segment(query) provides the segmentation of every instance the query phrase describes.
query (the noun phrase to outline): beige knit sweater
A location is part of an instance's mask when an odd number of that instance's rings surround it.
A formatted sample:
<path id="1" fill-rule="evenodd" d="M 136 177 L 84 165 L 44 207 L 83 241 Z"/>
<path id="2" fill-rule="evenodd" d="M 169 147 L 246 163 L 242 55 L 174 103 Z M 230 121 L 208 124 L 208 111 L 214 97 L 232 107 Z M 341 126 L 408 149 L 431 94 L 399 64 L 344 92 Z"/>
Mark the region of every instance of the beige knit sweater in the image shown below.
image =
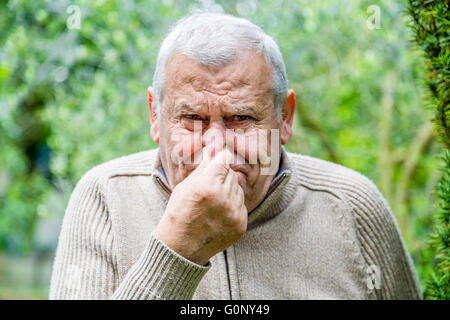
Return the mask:
<path id="1" fill-rule="evenodd" d="M 247 233 L 239 241 L 225 251 L 214 256 L 206 266 L 200 266 L 187 260 L 174 252 L 155 237 L 154 232 L 170 196 L 170 190 L 161 169 L 158 148 L 116 159 L 95 167 L 84 175 L 74 190 L 66 210 L 53 269 L 50 292 L 50 299 L 374 299 L 421 299 L 421 294 L 412 262 L 403 242 L 396 222 L 384 198 L 370 180 L 348 168 L 308 156 L 289 153 L 283 149 L 280 170 L 263 202 L 249 214 Z"/>

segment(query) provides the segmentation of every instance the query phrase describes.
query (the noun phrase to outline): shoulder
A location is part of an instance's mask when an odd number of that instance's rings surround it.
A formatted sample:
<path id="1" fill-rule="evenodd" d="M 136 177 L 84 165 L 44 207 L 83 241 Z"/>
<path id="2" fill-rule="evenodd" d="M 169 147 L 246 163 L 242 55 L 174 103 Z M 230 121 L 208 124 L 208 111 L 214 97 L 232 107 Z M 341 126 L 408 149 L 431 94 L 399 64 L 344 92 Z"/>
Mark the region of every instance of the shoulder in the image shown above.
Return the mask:
<path id="1" fill-rule="evenodd" d="M 153 171 L 154 164 L 156 160 L 158 149 L 154 149 L 150 150 L 147 150 L 127 155 L 116 158 L 95 166 L 86 173 L 89 175 L 103 175 L 107 176 L 133 174 L 138 174 L 142 173 L 147 174 L 151 174 Z"/>
<path id="2" fill-rule="evenodd" d="M 288 155 L 294 172 L 295 178 L 300 185 L 312 190 L 328 192 L 338 199 L 350 208 L 359 212 L 361 211 L 368 214 L 380 213 L 386 209 L 389 211 L 389 207 L 385 199 L 372 180 L 360 173 L 354 170 L 344 166 L 324 160 L 305 155 L 292 153 L 289 152 Z"/>
<path id="3" fill-rule="evenodd" d="M 421 295 L 417 277 L 414 270 L 414 265 L 401 236 L 400 230 L 396 220 L 386 200 L 373 182 L 365 176 L 351 169 L 338 164 L 304 155 L 288 153 L 293 173 L 298 184 L 311 190 L 325 192 L 333 195 L 336 202 L 340 204 L 345 216 L 349 217 L 356 237 L 360 252 L 367 267 L 366 271 L 371 274 L 374 272 L 381 277 L 379 280 L 380 290 L 376 290 L 376 297 L 383 299 L 420 299 Z"/>
<path id="4" fill-rule="evenodd" d="M 81 177 L 72 191 L 66 212 L 70 215 L 78 216 L 81 213 L 87 214 L 95 216 L 97 211 L 107 211 L 107 190 L 110 179 L 117 176 L 125 176 L 152 175 L 155 161 L 158 154 L 158 149 L 153 149 L 123 156 L 111 160 L 100 164 L 93 167 L 89 170 Z"/>
<path id="5" fill-rule="evenodd" d="M 334 199 L 336 204 L 341 208 L 340 212 L 344 214 L 348 219 L 362 247 L 370 246 L 375 241 L 386 244 L 388 248 L 392 239 L 400 237 L 400 231 L 396 220 L 386 200 L 374 183 L 367 177 L 356 171 L 341 165 L 320 159 L 304 155 L 289 153 L 289 157 L 295 178 L 298 184 L 307 189 L 318 192 L 325 192 L 329 197 L 330 193 Z"/>
<path id="6" fill-rule="evenodd" d="M 153 173 L 155 163 L 158 153 L 158 148 L 155 149 L 147 150 L 119 157 L 100 164 L 93 167 L 84 174 L 78 183 L 94 182 L 101 185 L 105 183 L 111 178 L 117 176 L 130 175 L 128 176 L 139 175 L 152 175 Z"/>

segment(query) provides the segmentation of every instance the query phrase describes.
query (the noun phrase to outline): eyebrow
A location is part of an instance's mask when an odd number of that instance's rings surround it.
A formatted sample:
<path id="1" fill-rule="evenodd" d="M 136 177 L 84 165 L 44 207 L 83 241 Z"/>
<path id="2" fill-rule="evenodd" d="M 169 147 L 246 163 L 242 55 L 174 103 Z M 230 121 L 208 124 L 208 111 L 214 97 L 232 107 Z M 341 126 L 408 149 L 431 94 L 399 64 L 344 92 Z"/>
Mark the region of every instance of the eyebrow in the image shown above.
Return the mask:
<path id="1" fill-rule="evenodd" d="M 245 106 L 234 106 L 230 109 L 226 110 L 224 110 L 224 113 L 229 114 L 234 114 L 238 113 L 249 114 L 255 117 L 259 117 L 259 112 L 255 111 L 255 109 L 251 107 L 247 106 L 243 105 Z M 195 113 L 200 112 L 205 109 L 205 107 L 200 105 L 195 106 L 184 102 L 178 106 L 176 106 L 176 113 L 178 114 L 186 112 L 191 112 Z"/>
<path id="2" fill-rule="evenodd" d="M 248 106 L 243 105 L 245 106 L 235 106 L 231 109 L 230 110 L 226 110 L 225 113 L 238 113 L 249 114 L 255 117 L 256 117 L 260 114 L 253 108 Z"/>
<path id="3" fill-rule="evenodd" d="M 177 113 L 186 112 L 191 112 L 195 113 L 200 111 L 205 108 L 204 107 L 200 105 L 198 105 L 194 106 L 184 102 L 184 103 L 181 104 L 176 106 L 176 111 Z"/>

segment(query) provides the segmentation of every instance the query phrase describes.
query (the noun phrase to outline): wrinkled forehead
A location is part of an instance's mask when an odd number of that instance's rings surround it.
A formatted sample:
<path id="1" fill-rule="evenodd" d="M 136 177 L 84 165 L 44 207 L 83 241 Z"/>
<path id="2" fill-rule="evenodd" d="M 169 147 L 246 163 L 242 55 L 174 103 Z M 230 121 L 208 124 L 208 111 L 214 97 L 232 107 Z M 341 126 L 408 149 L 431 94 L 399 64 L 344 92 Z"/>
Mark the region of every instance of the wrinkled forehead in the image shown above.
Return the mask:
<path id="1" fill-rule="evenodd" d="M 175 91 L 190 89 L 197 91 L 207 91 L 219 95 L 224 95 L 232 91 L 250 90 L 253 94 L 258 95 L 267 94 L 272 95 L 272 68 L 264 56 L 253 51 L 247 51 L 242 53 L 239 58 L 224 66 L 207 66 L 183 54 L 174 54 L 167 62 L 166 67 L 165 92 L 172 93 Z"/>

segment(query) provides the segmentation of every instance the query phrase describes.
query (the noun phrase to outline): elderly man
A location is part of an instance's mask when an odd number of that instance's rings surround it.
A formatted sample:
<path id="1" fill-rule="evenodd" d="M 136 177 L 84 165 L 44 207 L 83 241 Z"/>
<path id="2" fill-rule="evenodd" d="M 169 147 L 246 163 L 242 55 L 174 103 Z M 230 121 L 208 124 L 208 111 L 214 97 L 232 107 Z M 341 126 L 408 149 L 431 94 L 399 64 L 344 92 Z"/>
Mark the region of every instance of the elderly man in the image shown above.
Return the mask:
<path id="1" fill-rule="evenodd" d="M 280 50 L 274 40 L 249 21 L 226 15 L 203 13 L 185 18 L 177 23 L 160 48 L 152 87 L 148 91 L 152 137 L 161 147 L 109 161 L 94 168 L 84 175 L 73 192 L 66 211 L 54 265 L 50 294 L 53 299 L 419 299 L 421 295 L 414 269 L 394 218 L 386 202 L 371 181 L 348 168 L 308 156 L 289 153 L 283 147 L 291 138 L 295 99 L 294 92 L 288 89 L 285 67 Z"/>

